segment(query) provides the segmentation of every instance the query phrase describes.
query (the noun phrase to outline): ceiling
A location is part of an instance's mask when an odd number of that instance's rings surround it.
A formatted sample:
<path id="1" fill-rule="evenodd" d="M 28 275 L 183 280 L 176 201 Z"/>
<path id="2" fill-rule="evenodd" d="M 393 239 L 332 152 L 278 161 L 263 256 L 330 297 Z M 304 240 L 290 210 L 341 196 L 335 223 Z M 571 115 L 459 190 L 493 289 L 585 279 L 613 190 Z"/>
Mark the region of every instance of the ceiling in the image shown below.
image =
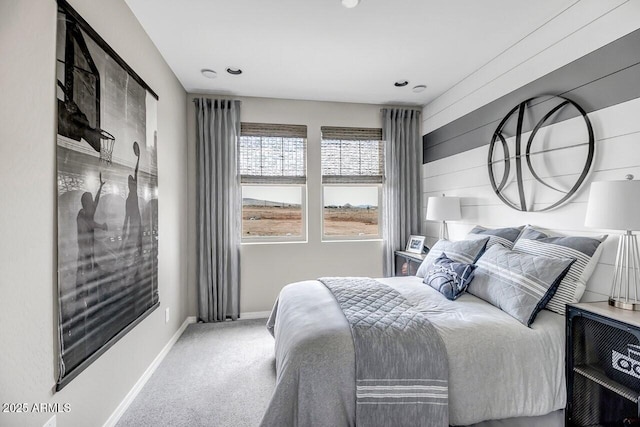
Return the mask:
<path id="1" fill-rule="evenodd" d="M 500 55 L 507 49 L 579 0 L 362 0 L 357 8 L 347 9 L 336 0 L 125 0 L 186 90 L 191 93 L 212 93 L 229 95 L 382 104 L 425 105 Z M 207 79 L 201 73 L 202 68 L 217 71 L 217 78 Z M 242 68 L 243 74 L 234 77 L 225 71 L 229 67 Z M 400 88 L 393 86 L 397 80 L 409 80 L 409 85 Z M 415 85 L 427 85 L 427 89 L 419 94 L 412 91 Z"/>

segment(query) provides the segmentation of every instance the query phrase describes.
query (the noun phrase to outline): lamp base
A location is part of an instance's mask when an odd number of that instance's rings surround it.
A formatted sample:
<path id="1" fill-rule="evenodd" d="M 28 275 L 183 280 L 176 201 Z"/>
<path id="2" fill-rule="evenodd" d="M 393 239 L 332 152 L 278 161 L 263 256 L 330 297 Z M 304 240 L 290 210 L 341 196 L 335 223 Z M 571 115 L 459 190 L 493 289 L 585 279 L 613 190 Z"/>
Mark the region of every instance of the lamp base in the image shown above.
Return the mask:
<path id="1" fill-rule="evenodd" d="M 627 231 L 626 233 L 620 236 L 614 269 L 614 273 L 609 300 L 609 305 L 619 308 L 629 310 L 640 311 L 640 302 L 638 289 L 640 284 L 640 275 L 638 271 L 640 267 L 640 252 L 638 248 L 637 237 L 631 231 Z"/>
<path id="2" fill-rule="evenodd" d="M 447 225 L 446 221 L 442 221 L 440 225 L 439 238 L 440 239 L 449 240 L 448 226 Z"/>
<path id="3" fill-rule="evenodd" d="M 609 298 L 608 302 L 610 306 L 613 306 L 617 308 L 634 311 L 640 311 L 640 302 L 636 301 L 636 302 L 629 301 L 617 300 L 613 298 Z"/>

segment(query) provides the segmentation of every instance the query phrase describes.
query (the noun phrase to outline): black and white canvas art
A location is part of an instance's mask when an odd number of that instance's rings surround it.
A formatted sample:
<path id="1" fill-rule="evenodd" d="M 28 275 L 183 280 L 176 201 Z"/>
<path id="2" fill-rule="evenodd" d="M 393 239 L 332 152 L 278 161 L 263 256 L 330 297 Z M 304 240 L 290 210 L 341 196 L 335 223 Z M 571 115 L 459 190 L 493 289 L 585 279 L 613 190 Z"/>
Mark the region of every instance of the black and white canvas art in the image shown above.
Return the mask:
<path id="1" fill-rule="evenodd" d="M 57 56 L 56 61 L 58 124 L 57 139 L 59 340 L 60 354 L 58 390 L 66 384 L 148 314 L 159 305 L 158 286 L 158 233 L 157 96 L 67 3 L 59 1 L 57 28 Z"/>

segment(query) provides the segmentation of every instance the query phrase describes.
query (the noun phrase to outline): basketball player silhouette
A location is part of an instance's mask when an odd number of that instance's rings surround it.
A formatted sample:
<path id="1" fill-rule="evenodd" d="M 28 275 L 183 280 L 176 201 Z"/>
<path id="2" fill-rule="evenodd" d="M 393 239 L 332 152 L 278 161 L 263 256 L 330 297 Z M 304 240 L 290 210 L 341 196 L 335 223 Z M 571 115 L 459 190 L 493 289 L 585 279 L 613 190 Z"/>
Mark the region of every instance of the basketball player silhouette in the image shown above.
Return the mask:
<path id="1" fill-rule="evenodd" d="M 76 285 L 76 299 L 80 300 L 88 296 L 88 288 L 91 281 L 94 277 L 99 264 L 95 261 L 95 235 L 94 233 L 96 229 L 109 230 L 106 223 L 99 224 L 94 219 L 95 214 L 98 206 L 102 189 L 105 183 L 102 179 L 102 174 L 100 173 L 100 185 L 94 200 L 91 192 L 85 192 L 81 197 L 81 203 L 82 207 L 78 213 L 77 218 L 77 231 L 78 251 Z"/>
<path id="2" fill-rule="evenodd" d="M 141 217 L 138 199 L 138 173 L 140 158 L 140 151 L 138 143 L 134 141 L 133 146 L 133 150 L 137 158 L 134 175 L 129 175 L 128 182 L 129 193 L 126 200 L 125 213 L 125 217 L 123 225 L 123 241 L 122 246 L 125 256 L 131 254 L 134 258 L 142 255 L 142 230 Z"/>

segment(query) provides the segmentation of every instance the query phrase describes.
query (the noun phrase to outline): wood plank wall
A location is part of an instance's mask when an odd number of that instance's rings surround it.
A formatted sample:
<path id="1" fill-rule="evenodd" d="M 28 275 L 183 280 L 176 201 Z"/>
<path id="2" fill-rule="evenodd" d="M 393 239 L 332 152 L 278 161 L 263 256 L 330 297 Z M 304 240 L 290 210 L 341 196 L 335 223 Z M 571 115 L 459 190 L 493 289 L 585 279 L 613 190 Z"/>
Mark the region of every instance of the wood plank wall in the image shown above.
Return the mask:
<path id="1" fill-rule="evenodd" d="M 426 211 L 426 197 L 443 194 L 462 197 L 462 220 L 448 223 L 452 240 L 462 239 L 472 227 L 478 224 L 490 227 L 499 227 L 531 224 L 551 231 L 555 234 L 594 236 L 604 234 L 610 234 L 597 267 L 588 285 L 583 301 L 605 300 L 608 293 L 614 265 L 617 236 L 613 231 L 589 229 L 583 226 L 590 183 L 594 181 L 620 179 L 630 173 L 640 180 L 640 29 L 602 44 L 600 48 L 520 87 L 469 112 L 468 99 L 462 97 L 457 101 L 440 99 L 424 109 L 424 129 L 423 204 Z M 584 185 L 566 205 L 549 212 L 522 212 L 512 209 L 501 202 L 491 189 L 487 168 L 488 143 L 500 119 L 516 104 L 531 96 L 546 94 L 550 92 L 572 98 L 585 105 L 596 136 L 596 154 L 591 171 Z M 538 165 L 546 179 L 561 181 L 574 179 L 582 168 L 584 157 L 576 151 L 556 153 L 553 159 L 554 164 L 562 163 L 562 172 L 542 161 Z M 563 139 L 565 135 L 580 133 L 583 125 L 580 118 L 572 118 L 548 127 L 549 138 Z M 439 224 L 425 221 L 422 228 L 429 246 L 437 240 Z M 542 206 L 551 202 L 552 193 L 542 191 L 535 200 Z M 446 115 L 456 118 L 447 122 L 442 117 L 441 105 L 448 105 Z M 614 11 L 625 17 L 632 11 L 638 19 L 640 10 Z M 639 25 L 629 23 L 630 19 L 618 17 L 619 25 Z M 611 14 L 604 14 L 602 20 L 612 20 Z M 456 107 L 460 113 L 456 116 Z"/>

